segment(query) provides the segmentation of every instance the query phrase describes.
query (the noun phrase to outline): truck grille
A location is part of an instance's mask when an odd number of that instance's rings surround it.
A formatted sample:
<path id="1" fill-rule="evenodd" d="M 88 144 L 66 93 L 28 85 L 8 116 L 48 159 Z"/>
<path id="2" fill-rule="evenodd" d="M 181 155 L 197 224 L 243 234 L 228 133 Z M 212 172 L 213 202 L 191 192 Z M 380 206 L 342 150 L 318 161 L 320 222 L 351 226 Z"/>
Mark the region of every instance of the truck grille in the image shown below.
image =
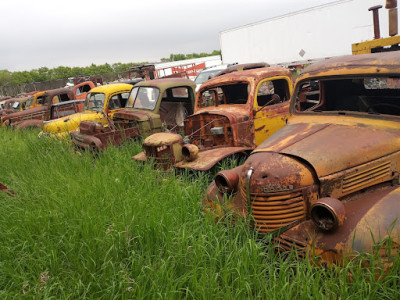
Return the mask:
<path id="1" fill-rule="evenodd" d="M 385 162 L 378 165 L 358 173 L 346 176 L 343 181 L 342 189 L 343 193 L 350 193 L 361 189 L 369 186 L 375 184 L 379 183 L 391 178 L 391 166 L 390 162 Z"/>
<path id="2" fill-rule="evenodd" d="M 169 168 L 173 165 L 174 158 L 171 152 L 171 149 L 169 145 L 165 145 L 161 146 L 143 146 L 143 149 L 147 159 L 151 160 L 154 162 L 154 166 L 165 170 Z"/>
<path id="3" fill-rule="evenodd" d="M 252 214 L 254 221 L 255 228 L 262 233 L 266 233 L 280 228 L 292 222 L 306 217 L 306 206 L 302 191 L 292 191 L 288 193 L 271 193 L 267 194 L 255 193 L 250 193 Z M 242 194 L 246 199 L 246 193 L 244 188 L 242 188 Z"/>
<path id="4" fill-rule="evenodd" d="M 280 236 L 274 239 L 274 244 L 277 252 L 284 253 L 290 251 L 295 250 L 298 257 L 302 259 L 306 257 L 307 249 L 307 244 L 299 241 L 296 241 L 290 237 L 285 235 L 286 234 L 281 234 Z"/>

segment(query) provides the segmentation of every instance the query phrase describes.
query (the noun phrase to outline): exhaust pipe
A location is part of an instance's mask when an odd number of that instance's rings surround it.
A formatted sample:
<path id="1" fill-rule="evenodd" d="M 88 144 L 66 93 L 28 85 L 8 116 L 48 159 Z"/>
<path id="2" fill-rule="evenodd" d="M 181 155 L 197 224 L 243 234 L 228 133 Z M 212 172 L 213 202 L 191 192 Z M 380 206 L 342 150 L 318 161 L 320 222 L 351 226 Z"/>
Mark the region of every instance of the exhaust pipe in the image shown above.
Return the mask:
<path id="1" fill-rule="evenodd" d="M 385 8 L 388 9 L 389 29 L 389 36 L 394 36 L 398 34 L 398 15 L 397 4 L 397 0 L 386 0 L 386 3 Z"/>
<path id="2" fill-rule="evenodd" d="M 379 9 L 382 8 L 382 5 L 379 5 L 371 7 L 367 10 L 372 11 L 373 15 L 374 37 L 374 39 L 380 39 L 380 33 L 379 16 Z"/>

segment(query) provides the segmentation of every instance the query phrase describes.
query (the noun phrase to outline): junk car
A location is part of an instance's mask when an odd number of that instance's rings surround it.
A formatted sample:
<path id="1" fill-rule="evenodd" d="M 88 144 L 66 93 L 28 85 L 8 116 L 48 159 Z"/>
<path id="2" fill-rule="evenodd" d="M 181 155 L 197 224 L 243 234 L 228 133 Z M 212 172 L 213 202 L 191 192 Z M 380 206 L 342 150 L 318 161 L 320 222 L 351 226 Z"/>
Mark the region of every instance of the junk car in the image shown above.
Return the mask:
<path id="1" fill-rule="evenodd" d="M 209 170 L 225 158 L 236 155 L 246 155 L 276 131 L 286 124 L 289 113 L 289 101 L 292 90 L 292 77 L 289 70 L 279 67 L 270 67 L 264 64 L 238 65 L 231 67 L 230 71 L 223 75 L 214 77 L 203 84 L 197 94 L 194 113 L 184 120 L 184 131 L 185 137 L 171 133 L 157 133 L 145 139 L 143 145 L 143 151 L 132 158 L 139 161 L 153 160 L 155 164 L 165 170 L 172 166 L 179 169 L 189 169 L 197 171 L 205 171 Z"/>
<path id="2" fill-rule="evenodd" d="M 95 87 L 88 92 L 86 98 L 83 112 L 72 114 L 57 120 L 53 120 L 45 123 L 43 127 L 43 131 L 38 136 L 47 135 L 62 137 L 69 136 L 71 131 L 73 131 L 77 129 L 82 121 L 93 121 L 105 124 L 108 124 L 108 119 L 116 112 L 124 108 L 128 100 L 130 92 L 133 86 L 129 84 L 118 83 L 112 84 Z"/>
<path id="3" fill-rule="evenodd" d="M 297 80 L 290 107 L 291 116 L 287 124 L 254 150 L 244 164 L 234 169 L 219 172 L 207 190 L 203 203 L 205 209 L 218 217 L 230 212 L 244 216 L 259 234 L 273 234 L 278 251 L 297 249 L 299 256 L 317 255 L 321 261 L 338 263 L 345 257 L 362 252 L 371 252 L 376 244 L 391 238 L 395 251 L 399 245 L 400 189 L 399 185 L 400 163 L 400 51 L 335 58 L 317 63 L 305 69 Z"/>
<path id="4" fill-rule="evenodd" d="M 156 79 L 149 81 L 144 81 L 137 84 L 132 90 L 128 101 L 124 110 L 115 113 L 112 118 L 106 126 L 102 124 L 94 122 L 83 122 L 80 124 L 79 131 L 73 131 L 71 134 L 72 141 L 78 148 L 94 150 L 101 150 L 105 148 L 109 145 L 118 145 L 129 139 L 139 138 L 144 138 L 153 133 L 160 132 L 166 130 L 179 133 L 182 131 L 184 118 L 189 114 L 193 113 L 194 102 L 195 98 L 195 84 L 192 80 L 177 78 L 171 78 L 169 79 Z"/>
<path id="5" fill-rule="evenodd" d="M 43 92 L 37 93 L 33 96 L 38 106 L 9 114 L 1 117 L 1 122 L 3 126 L 16 126 L 21 128 L 32 127 L 41 127 L 45 121 L 50 120 L 55 117 L 52 113 L 54 108 L 53 106 L 58 103 L 67 102 L 62 105 L 59 105 L 59 109 L 60 113 L 58 115 L 62 114 L 65 115 L 77 112 L 79 111 L 79 103 L 82 101 L 69 101 L 74 99 L 74 94 L 70 89 L 64 88 L 50 90 Z"/>

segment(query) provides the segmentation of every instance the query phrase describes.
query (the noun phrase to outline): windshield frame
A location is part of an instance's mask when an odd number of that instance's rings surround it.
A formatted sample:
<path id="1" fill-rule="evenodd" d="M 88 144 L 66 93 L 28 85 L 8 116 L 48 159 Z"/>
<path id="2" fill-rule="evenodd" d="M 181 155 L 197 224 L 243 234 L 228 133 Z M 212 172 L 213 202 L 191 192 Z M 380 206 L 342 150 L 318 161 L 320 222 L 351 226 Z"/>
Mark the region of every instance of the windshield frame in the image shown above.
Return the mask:
<path id="1" fill-rule="evenodd" d="M 165 91 L 163 89 L 162 91 L 159 87 L 153 86 L 134 86 L 130 92 L 129 98 L 127 103 L 125 107 L 128 108 L 140 109 L 152 111 L 156 109 L 158 102 L 159 104 L 160 97 L 162 97 L 162 93 L 160 93 Z M 149 99 L 147 99 L 148 103 L 153 105 L 149 106 L 142 106 L 142 104 L 138 98 L 139 93 L 141 89 L 151 89 L 156 92 L 155 96 L 153 100 Z M 132 95 L 135 94 L 135 98 L 133 100 Z"/>
<path id="2" fill-rule="evenodd" d="M 343 115 L 347 116 L 362 117 L 384 119 L 394 119 L 398 121 L 400 115 L 388 114 L 374 112 L 349 110 L 315 110 L 307 109 L 303 111 L 298 110 L 296 106 L 298 103 L 298 96 L 300 88 L 305 83 L 313 81 L 321 81 L 325 83 L 329 81 L 350 80 L 364 80 L 368 78 L 388 78 L 392 77 L 400 79 L 400 74 L 395 74 L 383 73 L 381 74 L 375 73 L 373 74 L 351 74 L 335 76 L 307 77 L 297 82 L 290 102 L 290 114 L 296 116 L 301 116 L 305 115 L 310 116 L 315 116 L 326 115 L 333 116 Z M 322 104 L 321 99 L 319 99 L 319 104 Z M 400 96 L 399 101 L 400 103 Z"/>
<path id="3" fill-rule="evenodd" d="M 84 106 L 84 110 L 100 112 L 104 110 L 104 108 L 106 100 L 106 94 L 101 92 L 93 92 L 91 93 L 89 92 L 86 97 Z M 96 96 L 97 95 L 104 95 L 103 99 L 95 99 L 92 101 L 94 102 L 90 101 L 90 99 L 92 95 Z M 101 107 L 96 105 L 91 107 L 89 107 L 90 103 L 96 102 L 94 101 L 101 101 L 102 105 Z"/>

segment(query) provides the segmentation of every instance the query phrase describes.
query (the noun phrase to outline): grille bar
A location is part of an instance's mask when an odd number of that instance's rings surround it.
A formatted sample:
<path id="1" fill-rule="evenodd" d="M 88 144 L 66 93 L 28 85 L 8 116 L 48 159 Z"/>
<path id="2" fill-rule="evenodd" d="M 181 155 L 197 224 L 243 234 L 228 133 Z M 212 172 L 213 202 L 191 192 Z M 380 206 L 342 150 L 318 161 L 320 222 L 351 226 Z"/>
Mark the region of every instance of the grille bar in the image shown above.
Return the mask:
<path id="1" fill-rule="evenodd" d="M 348 192 L 354 190 L 360 189 L 368 186 L 376 182 L 380 182 L 382 178 L 387 176 L 391 176 L 390 166 L 390 162 L 386 162 L 379 165 L 364 171 L 360 173 L 355 174 L 345 177 L 343 181 L 342 190 L 344 192 Z"/>

